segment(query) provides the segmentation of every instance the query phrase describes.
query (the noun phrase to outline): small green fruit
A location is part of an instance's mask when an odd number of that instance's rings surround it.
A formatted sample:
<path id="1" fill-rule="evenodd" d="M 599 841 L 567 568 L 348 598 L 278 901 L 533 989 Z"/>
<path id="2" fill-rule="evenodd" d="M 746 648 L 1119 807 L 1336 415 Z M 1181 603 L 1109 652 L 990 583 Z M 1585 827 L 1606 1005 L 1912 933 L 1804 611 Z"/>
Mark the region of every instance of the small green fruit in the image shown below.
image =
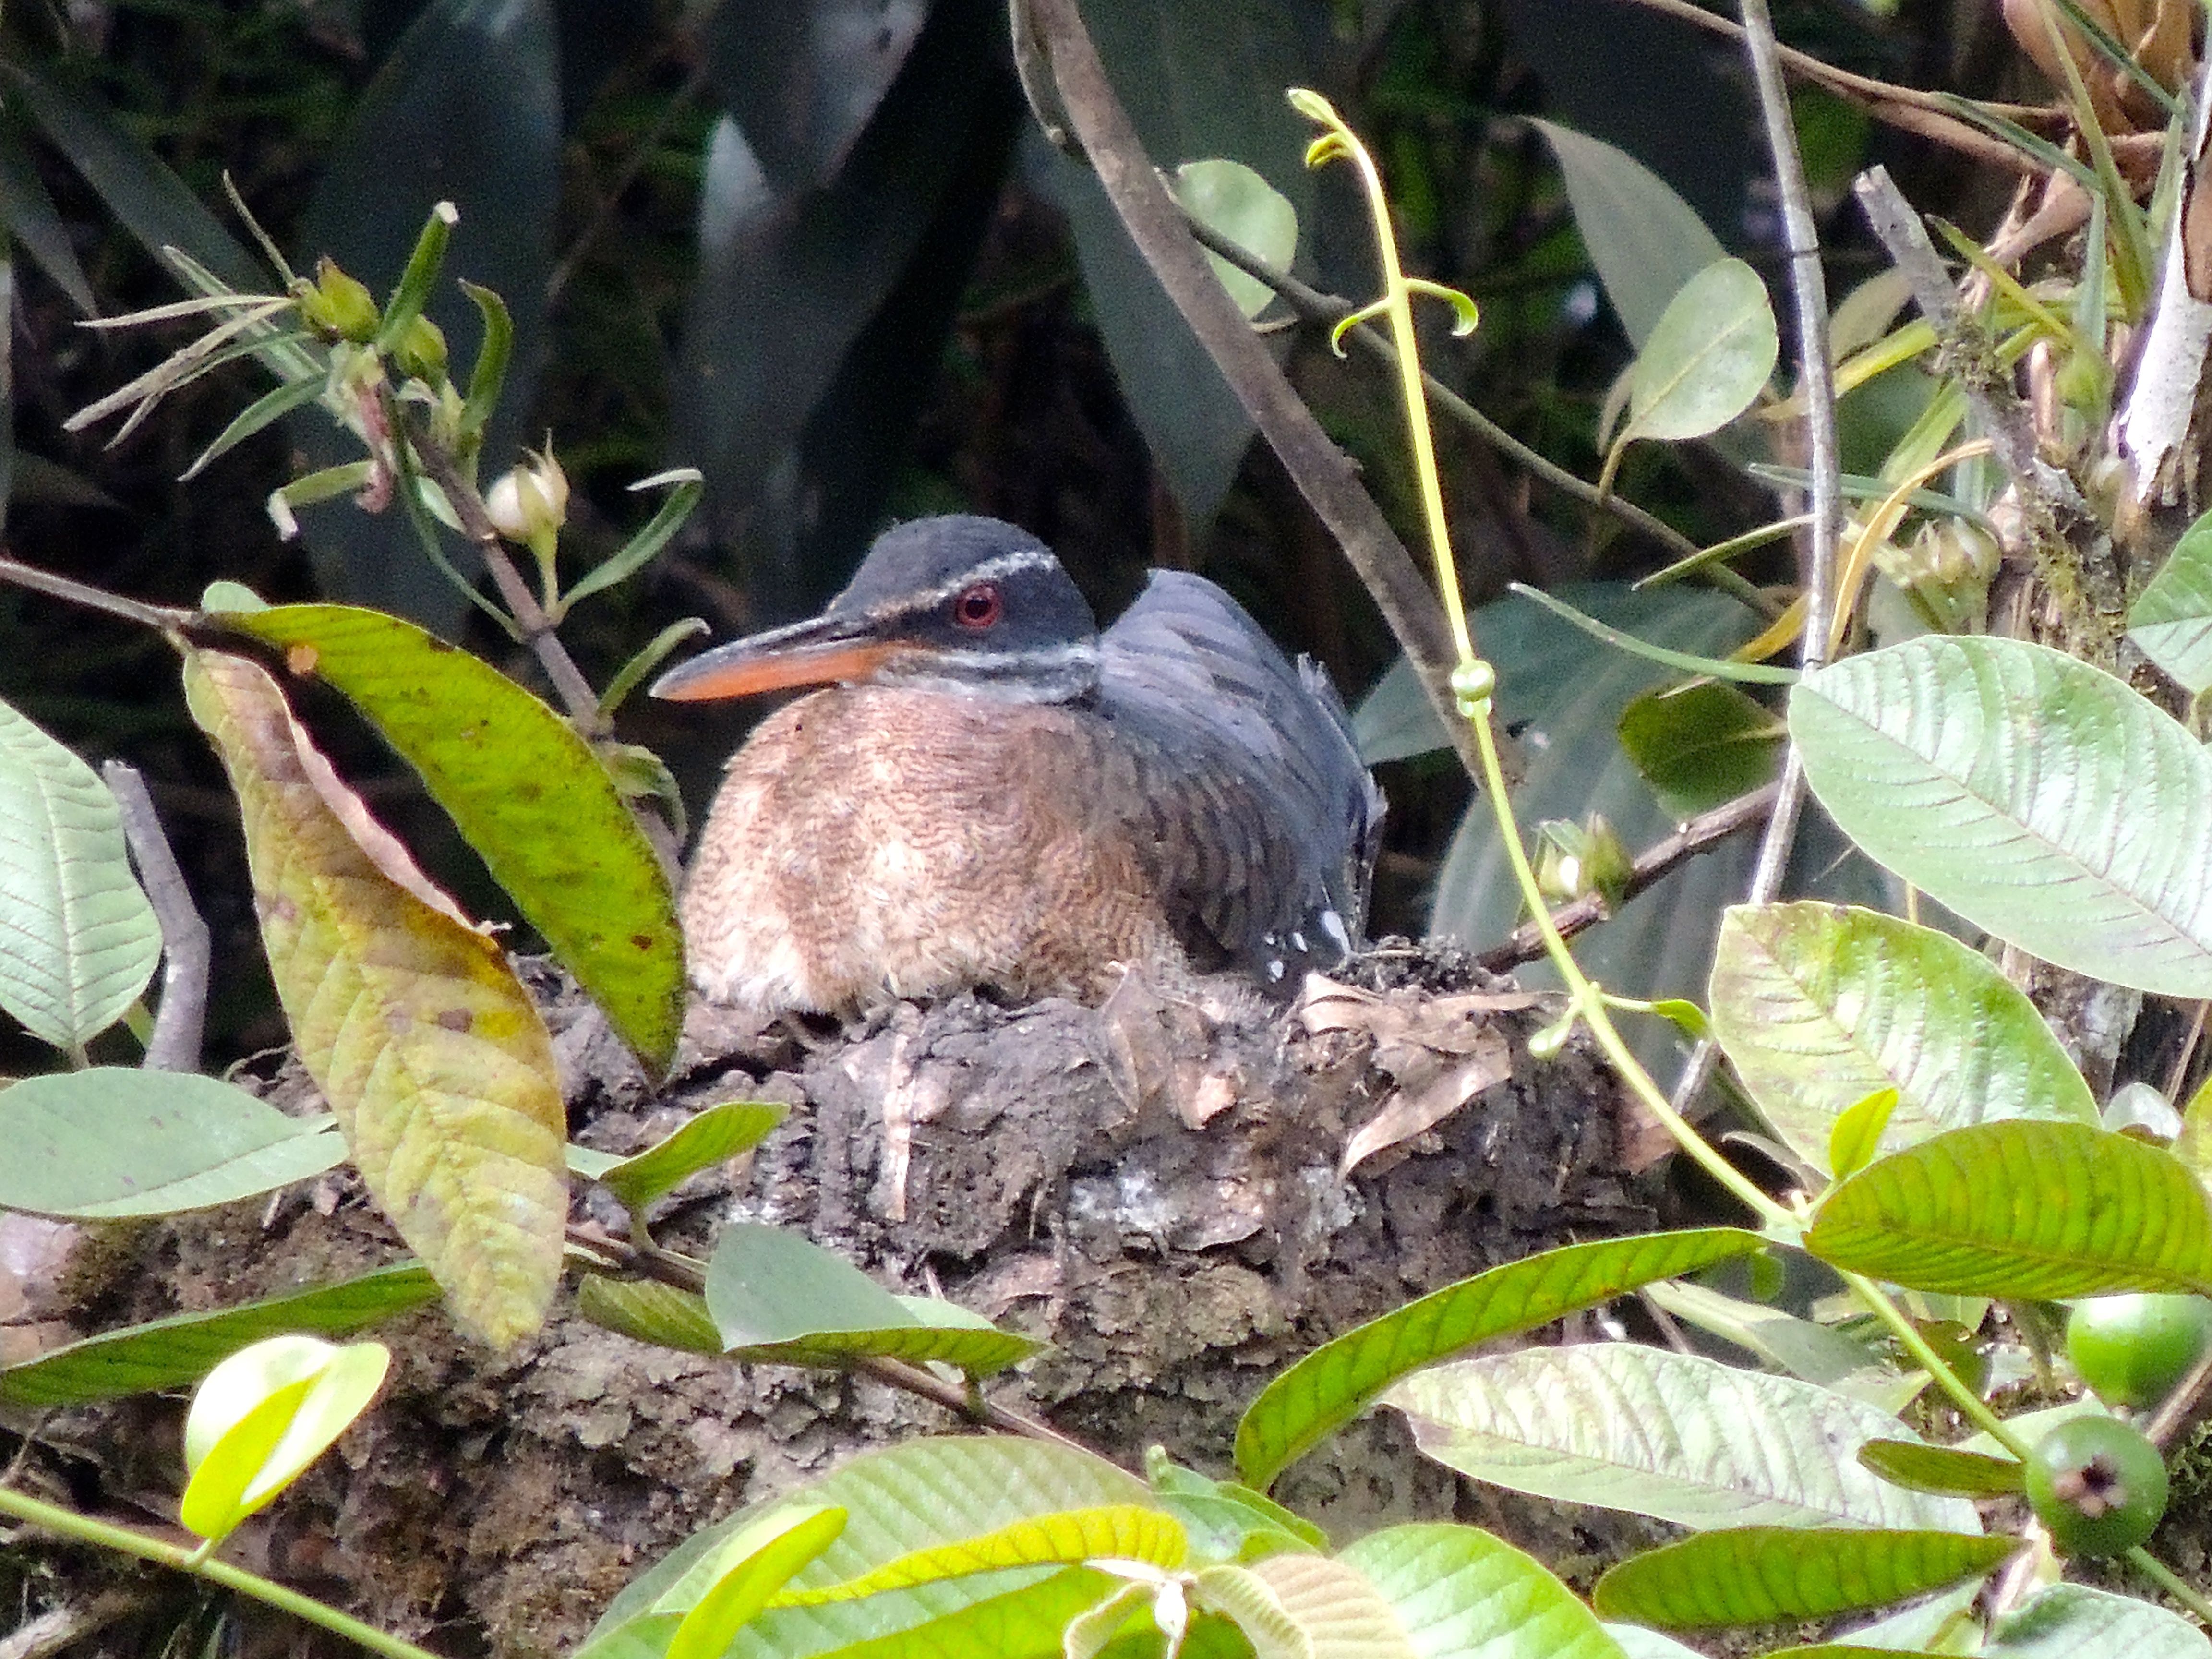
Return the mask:
<path id="1" fill-rule="evenodd" d="M 2067 1353 L 2085 1383 L 2108 1406 L 2132 1410 L 2154 1407 L 2168 1395 L 2212 1346 L 2212 1299 L 2185 1294 L 2134 1294 L 2095 1298 L 2078 1304 L 2069 1316 L 2066 1335 Z"/>
<path id="2" fill-rule="evenodd" d="M 2094 1414 L 2070 1419 L 2052 1430 L 2032 1450 L 2024 1468 L 2026 1490 L 2031 1506 L 2061 1554 L 2088 1558 L 2117 1555 L 2147 1540 L 2163 1516 L 2169 1492 L 2166 1473 L 2158 1449 L 2139 1431 L 2107 1415 Z"/>

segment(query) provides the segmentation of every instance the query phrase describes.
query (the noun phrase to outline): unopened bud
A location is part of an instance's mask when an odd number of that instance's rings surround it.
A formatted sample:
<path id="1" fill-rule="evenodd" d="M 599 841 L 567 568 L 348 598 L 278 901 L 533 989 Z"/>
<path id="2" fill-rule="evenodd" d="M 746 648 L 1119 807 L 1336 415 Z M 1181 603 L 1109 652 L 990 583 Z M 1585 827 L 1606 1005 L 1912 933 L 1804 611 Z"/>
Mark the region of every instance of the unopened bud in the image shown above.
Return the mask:
<path id="1" fill-rule="evenodd" d="M 401 337 L 392 353 L 394 364 L 404 374 L 436 386 L 446 382 L 449 351 L 442 330 L 428 318 L 417 316 Z"/>
<path id="2" fill-rule="evenodd" d="M 297 280 L 292 290 L 302 317 L 312 329 L 329 338 L 362 343 L 374 337 L 380 323 L 380 314 L 369 289 L 325 255 L 318 263 L 316 281 Z"/>
<path id="3" fill-rule="evenodd" d="M 555 537 L 564 523 L 570 488 L 550 447 L 543 452 L 527 452 L 527 464 L 513 469 L 495 481 L 485 495 L 485 509 L 494 526 L 507 539 L 537 547 L 541 539 Z"/>

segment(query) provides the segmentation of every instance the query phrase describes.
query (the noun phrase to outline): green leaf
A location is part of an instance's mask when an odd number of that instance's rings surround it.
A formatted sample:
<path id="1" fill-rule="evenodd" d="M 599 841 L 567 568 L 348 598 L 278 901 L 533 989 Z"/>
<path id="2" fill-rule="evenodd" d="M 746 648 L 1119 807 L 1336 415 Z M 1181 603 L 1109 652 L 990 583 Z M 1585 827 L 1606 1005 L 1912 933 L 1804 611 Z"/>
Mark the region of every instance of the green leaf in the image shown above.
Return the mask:
<path id="1" fill-rule="evenodd" d="M 1752 684 L 1795 684 L 1800 677 L 1796 669 L 1698 656 L 1655 644 L 1586 616 L 1553 595 L 1516 581 L 1508 585 L 1512 592 L 1543 606 L 1596 639 L 1653 663 L 1686 672 Z"/>
<path id="2" fill-rule="evenodd" d="M 781 1104 L 762 1103 L 724 1103 L 706 1109 L 670 1135 L 644 1152 L 584 1172 L 608 1188 L 632 1212 L 642 1211 L 690 1176 L 757 1146 L 783 1120 L 790 1109 Z"/>
<path id="3" fill-rule="evenodd" d="M 2212 996 L 2212 884 L 2201 878 L 2212 857 L 2212 757 L 2177 722 L 2114 677 L 2049 647 L 2014 639 L 1930 636 L 1848 659 L 1809 678 L 1791 694 L 1790 722 L 1813 788 L 1838 823 L 1875 858 L 1965 918 L 2052 963 L 2131 988 L 2179 997 Z"/>
<path id="4" fill-rule="evenodd" d="M 1839 1178 L 1856 1173 L 1875 1157 L 1879 1144 L 1899 1103 L 1899 1092 L 1894 1086 L 1885 1085 L 1845 1110 L 1836 1120 L 1828 1146 L 1830 1170 Z"/>
<path id="5" fill-rule="evenodd" d="M 343 1161 L 347 1149 L 326 1118 L 293 1119 L 234 1085 L 201 1075 L 100 1067 L 27 1079 L 0 1091 L 0 1207 L 81 1220 L 161 1215 L 229 1203 L 319 1175 Z"/>
<path id="6" fill-rule="evenodd" d="M 617 1031 L 656 1073 L 672 1057 L 685 1000 L 683 951 L 672 895 L 658 859 L 591 747 L 543 702 L 483 661 L 396 617 L 344 605 L 294 605 L 222 617 L 224 625 L 287 650 L 295 670 L 324 678 L 349 699 L 410 765 L 554 953 L 605 1012 Z"/>
<path id="7" fill-rule="evenodd" d="M 1698 1528 L 1746 1525 L 1881 1527 L 1975 1532 L 1978 1523 L 1971 1504 L 1903 1492 L 1878 1480 L 1856 1462 L 1856 1448 L 1869 1439 L 1900 1437 L 1896 1418 L 1869 1404 L 1794 1379 L 1737 1370 L 1703 1358 L 1617 1342 L 1519 1351 L 1439 1366 L 1399 1382 L 1384 1398 L 1407 1415 L 1424 1452 L 1471 1477 L 1552 1499 L 1625 1509 Z"/>
<path id="8" fill-rule="evenodd" d="M 1570 1245 L 1499 1267 L 1432 1293 L 1329 1341 L 1276 1376 L 1247 1409 L 1237 1428 L 1235 1458 L 1243 1480 L 1264 1489 L 1287 1467 L 1373 1403 L 1393 1382 L 1441 1358 L 1493 1338 L 1535 1328 L 1571 1311 L 1601 1304 L 1640 1286 L 1753 1253 L 1764 1246 L 1758 1235 L 1734 1229 L 1707 1229 Z"/>
<path id="9" fill-rule="evenodd" d="M 2204 1659 L 2212 1655 L 2212 1640 L 2185 1619 L 2144 1600 L 2084 1585 L 2057 1583 L 2040 1591 L 2015 1609 L 1996 1619 L 1980 1650 L 1983 1659 L 2087 1659 L 2087 1656 L 2126 1656 L 2126 1659 Z"/>
<path id="10" fill-rule="evenodd" d="M 1691 207 L 1658 176 L 1611 144 L 1539 118 L 1532 122 L 1557 155 L 1578 231 L 1622 325 L 1639 353 L 1646 348 L 1670 301 L 1693 277 L 1725 257 L 1725 251 Z"/>
<path id="11" fill-rule="evenodd" d="M 1190 1537 L 1191 1553 L 1201 1560 L 1239 1560 L 1285 1547 L 1327 1550 L 1329 1540 L 1321 1529 L 1249 1487 L 1235 1482 L 1218 1481 L 1170 1462 L 1161 1446 L 1148 1449 L 1146 1470 L 1158 1499 L 1182 1522 Z"/>
<path id="12" fill-rule="evenodd" d="M 684 526 L 705 490 L 702 476 L 696 468 L 683 467 L 654 475 L 628 486 L 634 492 L 666 486 L 669 492 L 651 520 L 616 553 L 576 581 L 562 598 L 562 614 L 582 599 L 618 583 L 650 563 Z"/>
<path id="13" fill-rule="evenodd" d="M 289 381 L 263 394 L 226 426 L 179 477 L 179 483 L 190 482 L 216 459 L 241 442 L 325 394 L 327 381 L 312 377 Z"/>
<path id="14" fill-rule="evenodd" d="M 2048 1300 L 2129 1291 L 2203 1291 L 2212 1287 L 2212 1224 L 2203 1190 L 2184 1164 L 2165 1151 L 2091 1125 L 2009 1120 L 1954 1130 L 1886 1158 L 1843 1183 L 1823 1202 L 1803 1243 L 1809 1252 L 1838 1268 L 1926 1291 Z"/>
<path id="15" fill-rule="evenodd" d="M 2021 1492 L 2023 1482 L 2022 1465 L 2015 1459 L 1897 1440 L 1872 1440 L 1861 1446 L 1857 1455 L 1861 1464 L 1893 1484 L 1938 1495 L 1976 1498 L 2002 1496 Z"/>
<path id="16" fill-rule="evenodd" d="M 264 1339 L 222 1361 L 197 1389 L 184 1432 L 185 1459 L 191 1475 L 180 1500 L 179 1520 L 185 1528 L 205 1539 L 219 1540 L 280 1494 L 366 1410 L 383 1384 L 391 1360 L 390 1350 L 373 1340 L 337 1346 L 310 1335 L 288 1334 Z"/>
<path id="17" fill-rule="evenodd" d="M 1742 1348 L 1769 1366 L 1814 1383 L 1832 1387 L 1850 1377 L 1885 1370 L 1883 1357 L 1870 1346 L 1847 1333 L 1753 1302 L 1740 1301 L 1693 1281 L 1661 1282 L 1643 1288 L 1641 1294 L 1677 1319 Z"/>
<path id="18" fill-rule="evenodd" d="M 264 289 L 273 280 L 223 228 L 183 182 L 98 99 L 40 70 L 0 59 L 0 76 L 53 145 L 70 161 L 116 218 L 158 260 L 166 246 L 176 246 L 241 293 Z"/>
<path id="19" fill-rule="evenodd" d="M 369 1191 L 445 1288 L 456 1320 L 493 1346 L 506 1346 L 541 1327 L 560 1279 L 568 1190 L 563 1153 L 565 1122 L 550 1037 L 500 946 L 471 927 L 341 781 L 294 719 L 273 679 L 255 663 L 197 649 L 185 658 L 187 707 L 217 748 L 241 809 L 264 945 L 301 1063 L 331 1105 Z"/>
<path id="20" fill-rule="evenodd" d="M 1988 1572 L 2021 1547 L 2010 1535 L 1984 1537 L 1951 1531 L 1753 1527 L 1711 1532 L 1643 1553 L 1609 1570 L 1599 1581 L 1592 1598 L 1600 1613 L 1667 1629 L 1692 1630 L 1820 1618 L 1850 1610 L 1885 1605 Z"/>
<path id="21" fill-rule="evenodd" d="M 722 1544 L 765 1516 L 802 1505 L 843 1508 L 851 1517 L 842 1536 L 790 1581 L 794 1589 L 817 1589 L 851 1581 L 912 1553 L 980 1536 L 1027 1517 L 1065 1510 L 1151 1502 L 1143 1483 L 1100 1458 L 1060 1445 L 988 1437 L 943 1437 L 915 1441 L 854 1457 L 826 1477 L 727 1518 L 694 1535 L 626 1587 L 604 1613 L 586 1651 L 657 1607 L 691 1606 L 720 1573 Z M 1113 1580 L 1085 1570 L 1029 1569 L 941 1583 L 920 1590 L 893 1592 L 860 1602 L 763 1613 L 749 1630 L 748 1651 L 790 1659 L 939 1626 L 932 1622 L 962 1613 L 1007 1615 L 1030 1631 L 1032 1620 L 1057 1615 L 1045 1628 L 1043 1652 L 1057 1653 L 1060 1626 L 1113 1588 Z M 1046 1607 L 1020 1598 L 1046 1584 Z"/>
<path id="22" fill-rule="evenodd" d="M 1279 1620 L 1294 1640 L 1288 1645 L 1267 1639 L 1278 1620 L 1263 1617 L 1255 1632 L 1242 1609 L 1235 1610 L 1263 1659 L 1275 1648 L 1279 1659 L 1420 1659 L 1407 1631 L 1364 1574 L 1347 1561 L 1314 1554 L 1288 1553 L 1271 1557 L 1242 1568 L 1217 1568 L 1206 1577 L 1215 1581 L 1235 1575 L 1258 1581 L 1280 1608 Z"/>
<path id="23" fill-rule="evenodd" d="M 2206 514 L 2187 527 L 2166 560 L 2130 608 L 2128 639 L 2194 696 L 2212 689 L 2212 514 Z"/>
<path id="24" fill-rule="evenodd" d="M 1170 190 L 1186 211 L 1265 264 L 1287 271 L 1295 256 L 1298 231 L 1297 213 L 1291 203 L 1254 169 L 1233 160 L 1211 159 L 1183 163 L 1176 170 Z M 1246 318 L 1257 318 L 1276 297 L 1273 289 L 1208 250 L 1206 259 Z"/>
<path id="25" fill-rule="evenodd" d="M 991 1532 L 910 1553 L 850 1580 L 831 1585 L 784 1591 L 769 1604 L 778 1607 L 820 1606 L 1010 1568 L 1068 1565 L 1103 1558 L 1138 1561 L 1170 1571 L 1180 1567 L 1188 1553 L 1185 1529 L 1169 1511 L 1147 1504 L 1120 1504 L 1022 1517 Z"/>
<path id="26" fill-rule="evenodd" d="M 690 1605 L 668 1641 L 667 1659 L 719 1659 L 747 1625 L 794 1574 L 819 1556 L 842 1533 L 849 1520 L 848 1510 L 832 1506 L 803 1505 L 775 1513 L 737 1533 L 716 1555 L 720 1576 Z M 664 1601 L 654 1613 L 675 1611 Z"/>
<path id="27" fill-rule="evenodd" d="M 702 1297 L 658 1281 L 619 1279 L 595 1273 L 582 1274 L 577 1287 L 578 1311 L 583 1317 L 606 1328 L 653 1346 L 714 1356 L 722 1355 L 725 1346 Z"/>
<path id="28" fill-rule="evenodd" d="M 1418 1659 L 1622 1659 L 1622 1644 L 1603 1629 L 1588 1607 L 1533 1558 L 1483 1531 L 1462 1525 L 1418 1524 L 1391 1527 L 1358 1540 L 1341 1553 L 1340 1561 L 1360 1572 L 1389 1607 Z"/>
<path id="29" fill-rule="evenodd" d="M 1767 1121 L 1796 1156 L 1817 1169 L 1829 1169 L 1830 1141 L 1843 1115 L 1880 1089 L 1895 1088 L 1899 1100 L 1883 1132 L 1882 1146 L 1895 1151 L 1940 1131 L 1998 1119 L 2029 1118 L 2094 1124 L 2098 1112 L 2088 1088 L 2034 1006 L 1983 957 L 1948 935 L 1875 912 L 1806 902 L 1731 908 L 1724 915 L 1715 956 L 1711 998 L 1714 1033 Z"/>
<path id="30" fill-rule="evenodd" d="M 107 787 L 84 763 L 11 708 L 0 702 L 0 924 L 9 941 L 0 955 L 0 1006 L 41 1040 L 73 1053 L 114 1023 L 143 992 L 160 957 L 159 922 L 130 871 L 118 808 Z"/>
<path id="31" fill-rule="evenodd" d="M 437 1300 L 439 1286 L 425 1267 L 410 1263 L 378 1269 L 365 1275 L 219 1310 L 178 1315 L 88 1338 L 0 1371 L 0 1404 L 33 1409 L 76 1405 L 180 1386 L 198 1379 L 227 1357 L 263 1338 L 285 1332 L 308 1332 L 338 1337 Z"/>
<path id="32" fill-rule="evenodd" d="M 1638 354 L 1627 422 L 1620 440 L 1687 441 L 1713 433 L 1746 410 L 1767 383 L 1778 357 L 1778 333 L 1762 279 L 1742 260 L 1724 257 L 1698 272 L 1674 295 Z"/>
<path id="33" fill-rule="evenodd" d="M 1662 811 L 1677 822 L 1686 821 L 1763 785 L 1773 776 L 1784 728 L 1778 715 L 1731 684 L 1700 684 L 1674 690 L 1646 693 L 1631 703 L 1621 717 L 1618 732 L 1622 748 L 1658 797 Z"/>
<path id="34" fill-rule="evenodd" d="M 902 1299 L 879 1287 L 856 1267 L 794 1231 L 757 1224 L 733 1224 L 720 1234 L 708 1267 L 705 1299 L 725 1348 L 738 1358 L 763 1363 L 838 1364 L 869 1356 L 945 1361 L 976 1375 L 986 1375 L 1031 1356 L 1045 1344 L 985 1325 L 927 1323 Z"/>

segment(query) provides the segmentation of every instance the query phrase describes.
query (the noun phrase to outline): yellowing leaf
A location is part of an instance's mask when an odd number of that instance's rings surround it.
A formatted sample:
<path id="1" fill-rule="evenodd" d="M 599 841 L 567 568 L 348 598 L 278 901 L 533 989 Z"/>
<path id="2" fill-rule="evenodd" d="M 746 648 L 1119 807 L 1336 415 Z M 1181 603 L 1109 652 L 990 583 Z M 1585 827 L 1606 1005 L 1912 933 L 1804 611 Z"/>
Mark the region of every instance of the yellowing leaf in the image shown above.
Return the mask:
<path id="1" fill-rule="evenodd" d="M 538 1015 L 495 944 L 390 878 L 327 803 L 336 779 L 313 775 L 301 757 L 312 750 L 272 678 L 255 664 L 217 653 L 189 653 L 184 678 L 191 712 L 217 746 L 240 803 L 264 946 L 302 1063 L 327 1098 L 366 1182 L 405 1239 L 438 1279 L 458 1322 L 488 1341 L 504 1346 L 542 1325 L 559 1276 L 567 1197 L 563 1116 L 550 1042 Z"/>

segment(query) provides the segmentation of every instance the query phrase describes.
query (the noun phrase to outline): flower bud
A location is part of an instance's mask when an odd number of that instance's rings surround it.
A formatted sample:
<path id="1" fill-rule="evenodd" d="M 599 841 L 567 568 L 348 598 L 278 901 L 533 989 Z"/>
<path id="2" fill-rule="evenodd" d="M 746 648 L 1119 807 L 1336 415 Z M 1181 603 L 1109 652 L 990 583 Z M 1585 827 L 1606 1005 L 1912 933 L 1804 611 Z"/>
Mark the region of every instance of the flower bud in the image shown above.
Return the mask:
<path id="1" fill-rule="evenodd" d="M 298 280 L 292 290 L 304 320 L 318 332 L 330 338 L 363 343 L 374 337 L 380 323 L 380 314 L 369 289 L 325 255 L 318 263 L 316 281 Z"/>
<path id="2" fill-rule="evenodd" d="M 526 452 L 528 462 L 508 471 L 494 483 L 485 496 L 485 507 L 495 527 L 507 539 L 537 547 L 541 539 L 556 536 L 564 523 L 570 487 L 550 446 L 544 452 Z"/>
<path id="3" fill-rule="evenodd" d="M 441 328 L 427 318 L 417 316 L 410 325 L 392 352 L 394 364 L 403 374 L 437 386 L 446 382 L 448 358 L 447 344 Z"/>

